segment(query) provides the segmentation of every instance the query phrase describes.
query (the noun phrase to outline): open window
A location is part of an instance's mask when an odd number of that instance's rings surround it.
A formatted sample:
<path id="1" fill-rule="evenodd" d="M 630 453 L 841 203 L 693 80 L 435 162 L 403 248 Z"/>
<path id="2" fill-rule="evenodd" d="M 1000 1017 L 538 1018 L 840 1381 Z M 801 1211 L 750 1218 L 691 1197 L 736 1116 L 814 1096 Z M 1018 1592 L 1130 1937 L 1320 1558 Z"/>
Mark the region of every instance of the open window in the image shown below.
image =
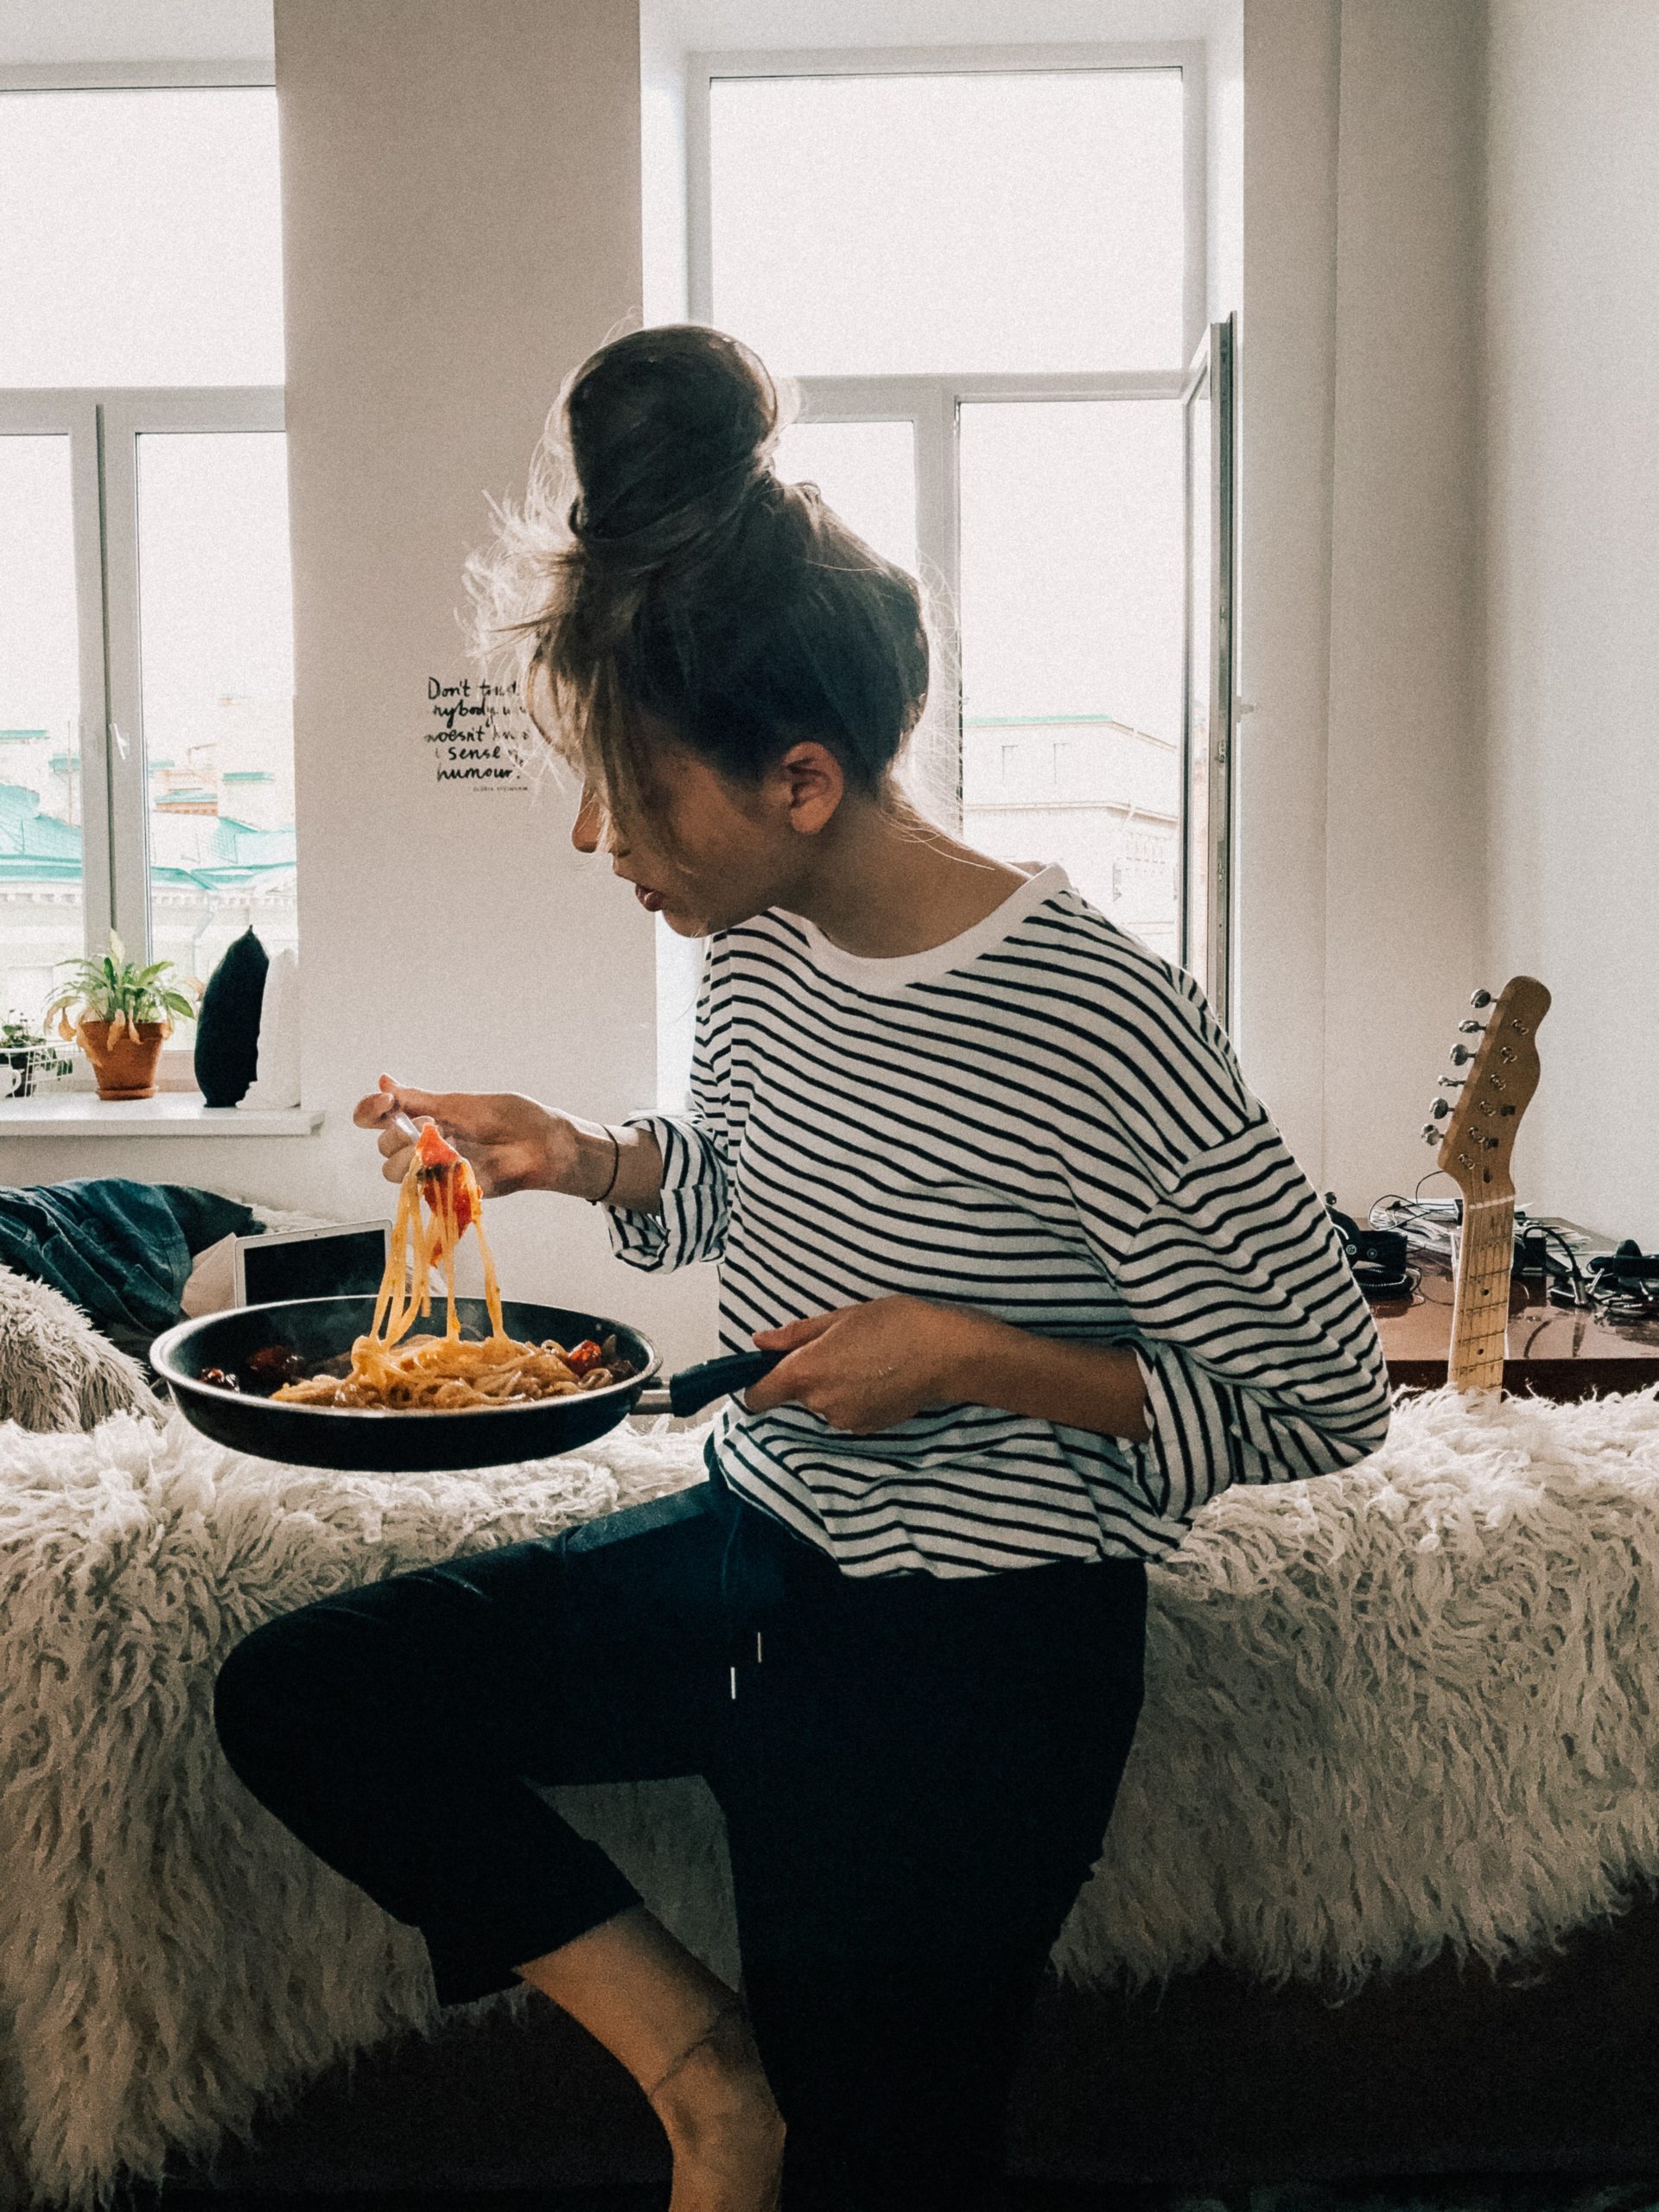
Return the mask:
<path id="1" fill-rule="evenodd" d="M 1225 1026 L 1232 1004 L 1232 861 L 1234 818 L 1235 435 L 1233 320 L 1211 326 L 1193 361 L 1183 400 L 1185 565 L 1185 672 L 1181 768 L 1181 961 L 1205 989 L 1217 1016 Z"/>

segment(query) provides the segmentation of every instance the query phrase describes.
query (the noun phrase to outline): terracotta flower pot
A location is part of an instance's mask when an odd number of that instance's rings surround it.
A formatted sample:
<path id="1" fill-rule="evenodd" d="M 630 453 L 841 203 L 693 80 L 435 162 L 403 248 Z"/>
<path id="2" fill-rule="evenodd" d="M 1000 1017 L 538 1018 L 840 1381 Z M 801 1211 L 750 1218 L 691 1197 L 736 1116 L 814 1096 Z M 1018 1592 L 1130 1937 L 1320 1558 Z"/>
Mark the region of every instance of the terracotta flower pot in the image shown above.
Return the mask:
<path id="1" fill-rule="evenodd" d="M 156 1074 L 162 1047 L 169 1030 L 167 1023 L 140 1023 L 136 1039 L 124 1024 L 111 1045 L 108 1037 L 110 1023 L 87 1020 L 80 1023 L 76 1034 L 91 1059 L 97 1079 L 98 1096 L 106 1100 L 143 1099 L 156 1095 Z"/>

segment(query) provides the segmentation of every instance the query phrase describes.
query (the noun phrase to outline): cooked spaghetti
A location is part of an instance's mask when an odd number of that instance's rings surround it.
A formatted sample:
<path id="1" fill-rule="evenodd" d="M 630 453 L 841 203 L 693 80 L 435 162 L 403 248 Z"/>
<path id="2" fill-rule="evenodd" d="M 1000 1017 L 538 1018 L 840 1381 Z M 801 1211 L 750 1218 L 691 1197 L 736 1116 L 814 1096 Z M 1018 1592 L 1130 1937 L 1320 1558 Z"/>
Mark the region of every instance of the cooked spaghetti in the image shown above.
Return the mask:
<path id="1" fill-rule="evenodd" d="M 278 1401 L 340 1408 L 433 1411 L 472 1410 L 516 1404 L 600 1389 L 626 1377 L 630 1369 L 607 1347 L 588 1340 L 568 1349 L 551 1340 L 540 1344 L 520 1343 L 505 1334 L 495 1269 L 481 1222 L 481 1196 L 471 1166 L 426 1123 L 410 1167 L 402 1182 L 388 1258 L 369 1332 L 355 1340 L 346 1373 L 287 1382 L 270 1395 Z M 455 1251 L 468 1226 L 475 1230 L 482 1258 L 491 1335 L 481 1341 L 462 1339 L 455 1300 Z M 431 1313 L 434 1273 L 442 1274 L 448 1298 L 444 1335 L 409 1334 L 416 1318 Z"/>

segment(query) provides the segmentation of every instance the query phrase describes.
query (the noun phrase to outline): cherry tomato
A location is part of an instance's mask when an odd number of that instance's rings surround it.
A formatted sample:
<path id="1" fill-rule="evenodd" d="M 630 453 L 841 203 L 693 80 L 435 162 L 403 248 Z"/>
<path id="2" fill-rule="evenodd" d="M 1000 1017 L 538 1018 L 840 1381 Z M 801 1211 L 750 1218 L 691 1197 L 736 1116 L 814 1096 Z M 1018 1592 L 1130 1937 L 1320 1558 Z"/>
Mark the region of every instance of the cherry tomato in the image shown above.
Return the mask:
<path id="1" fill-rule="evenodd" d="M 446 1168 L 454 1166 L 461 1157 L 458 1152 L 442 1137 L 435 1123 L 429 1122 L 422 1125 L 416 1149 L 418 1161 L 423 1169 Z"/>

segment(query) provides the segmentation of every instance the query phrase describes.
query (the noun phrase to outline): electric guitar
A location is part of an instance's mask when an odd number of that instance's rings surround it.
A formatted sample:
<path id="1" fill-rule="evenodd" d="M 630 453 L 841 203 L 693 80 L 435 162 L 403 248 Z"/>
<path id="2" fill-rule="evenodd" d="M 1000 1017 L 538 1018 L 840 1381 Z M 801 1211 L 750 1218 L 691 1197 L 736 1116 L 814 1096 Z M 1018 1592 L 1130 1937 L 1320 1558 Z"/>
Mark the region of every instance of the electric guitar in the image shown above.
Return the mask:
<path id="1" fill-rule="evenodd" d="M 1462 1218 L 1457 1249 L 1452 1325 L 1447 1365 L 1447 1382 L 1463 1390 L 1502 1390 L 1514 1249 L 1513 1143 L 1522 1116 L 1541 1077 L 1535 1034 L 1551 1002 L 1549 991 L 1532 976 L 1513 976 L 1495 1002 L 1484 988 L 1472 995 L 1472 1007 L 1491 1009 L 1485 1023 L 1469 1018 L 1459 1023 L 1459 1036 L 1481 1035 L 1478 1048 L 1459 1041 L 1449 1057 L 1466 1075 L 1440 1077 L 1440 1087 L 1460 1093 L 1454 1103 L 1437 1096 L 1423 1131 L 1426 1141 L 1439 1143 L 1438 1166 L 1455 1180 L 1462 1194 Z"/>

